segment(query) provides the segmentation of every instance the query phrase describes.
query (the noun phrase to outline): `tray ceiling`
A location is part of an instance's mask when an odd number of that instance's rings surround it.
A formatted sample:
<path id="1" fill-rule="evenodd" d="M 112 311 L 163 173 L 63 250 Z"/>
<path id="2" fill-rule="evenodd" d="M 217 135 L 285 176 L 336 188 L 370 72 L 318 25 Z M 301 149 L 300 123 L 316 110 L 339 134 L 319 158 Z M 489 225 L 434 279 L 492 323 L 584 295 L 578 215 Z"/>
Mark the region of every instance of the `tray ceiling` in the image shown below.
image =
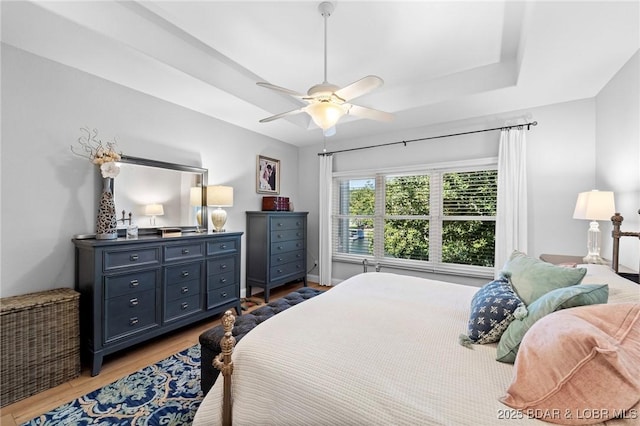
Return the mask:
<path id="1" fill-rule="evenodd" d="M 396 114 L 392 124 L 345 117 L 338 123 L 335 139 L 346 139 L 585 98 L 594 97 L 640 47 L 639 2 L 469 1 L 337 1 L 335 10 L 328 22 L 328 81 L 341 87 L 372 73 L 386 80 L 382 87 L 358 99 L 358 104 Z M 258 123 L 259 119 L 302 106 L 297 100 L 255 85 L 260 80 L 301 92 L 323 80 L 323 20 L 317 9 L 319 1 L 247 1 L 35 2 L 2 2 L 2 42 L 261 134 L 299 146 L 321 142 L 322 134 L 305 113 L 268 123 Z"/>

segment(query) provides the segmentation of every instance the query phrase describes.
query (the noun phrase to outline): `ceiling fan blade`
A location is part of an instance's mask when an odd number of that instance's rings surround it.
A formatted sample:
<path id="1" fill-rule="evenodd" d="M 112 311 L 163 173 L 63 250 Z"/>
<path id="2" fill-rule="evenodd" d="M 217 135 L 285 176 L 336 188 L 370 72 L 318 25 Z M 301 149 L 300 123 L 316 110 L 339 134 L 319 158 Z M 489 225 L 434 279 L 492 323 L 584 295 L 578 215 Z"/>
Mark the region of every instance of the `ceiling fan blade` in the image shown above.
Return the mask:
<path id="1" fill-rule="evenodd" d="M 295 91 L 285 88 L 268 83 L 264 82 L 257 82 L 256 84 L 262 87 L 264 87 L 272 90 L 281 92 L 297 98 L 303 98 L 307 96 L 307 95 L 299 93 Z"/>
<path id="2" fill-rule="evenodd" d="M 390 122 L 394 119 L 394 115 L 390 113 L 385 112 L 369 108 L 356 105 L 351 105 L 348 110 L 347 114 L 358 117 L 370 119 L 380 121 Z"/>
<path id="3" fill-rule="evenodd" d="M 335 95 L 345 101 L 349 101 L 365 94 L 383 85 L 384 81 L 379 77 L 373 75 L 369 75 L 335 92 Z"/>
<path id="4" fill-rule="evenodd" d="M 301 108 L 299 109 L 298 109 L 282 113 L 272 116 L 259 120 L 260 123 L 264 123 L 276 120 L 277 119 L 282 118 L 286 116 L 293 115 L 303 112 L 304 110 L 305 109 Z"/>

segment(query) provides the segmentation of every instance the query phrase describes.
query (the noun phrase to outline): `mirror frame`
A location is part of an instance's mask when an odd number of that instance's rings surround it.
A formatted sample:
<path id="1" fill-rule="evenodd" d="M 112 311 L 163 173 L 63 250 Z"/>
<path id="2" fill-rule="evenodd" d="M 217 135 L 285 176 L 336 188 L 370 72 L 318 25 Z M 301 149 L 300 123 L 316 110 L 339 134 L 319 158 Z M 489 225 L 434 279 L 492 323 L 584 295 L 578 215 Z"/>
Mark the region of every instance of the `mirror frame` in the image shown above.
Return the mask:
<path id="1" fill-rule="evenodd" d="M 201 175 L 202 187 L 206 187 L 208 183 L 208 169 L 199 167 L 166 162 L 144 158 L 125 155 L 122 155 L 119 162 L 124 163 L 143 166 L 187 172 Z M 180 229 L 184 232 L 195 232 L 208 233 L 208 220 L 202 220 L 202 224 L 199 228 L 199 232 L 197 226 L 174 226 Z M 208 217 L 206 201 L 206 191 L 202 191 L 201 210 L 201 214 L 203 219 Z M 150 228 L 140 228 L 140 234 L 156 234 L 159 228 L 152 227 Z M 113 189 L 117 192 L 117 187 Z"/>

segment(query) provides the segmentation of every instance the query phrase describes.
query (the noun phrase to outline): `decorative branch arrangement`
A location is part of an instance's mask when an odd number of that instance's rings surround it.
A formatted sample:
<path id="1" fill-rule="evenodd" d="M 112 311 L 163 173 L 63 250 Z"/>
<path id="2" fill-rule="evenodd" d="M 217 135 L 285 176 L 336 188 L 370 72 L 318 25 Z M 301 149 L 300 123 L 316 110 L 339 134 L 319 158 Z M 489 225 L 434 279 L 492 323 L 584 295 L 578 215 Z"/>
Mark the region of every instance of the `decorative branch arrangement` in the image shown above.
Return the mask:
<path id="1" fill-rule="evenodd" d="M 109 142 L 104 142 L 97 137 L 98 133 L 97 129 L 90 130 L 88 127 L 79 129 L 84 133 L 77 141 L 80 148 L 74 149 L 73 145 L 70 147 L 72 152 L 76 155 L 89 159 L 92 163 L 100 166 L 101 172 L 103 177 L 115 178 L 119 172 L 119 167 L 115 163 L 121 159 L 121 154 L 116 151 L 117 143 L 115 139 Z"/>

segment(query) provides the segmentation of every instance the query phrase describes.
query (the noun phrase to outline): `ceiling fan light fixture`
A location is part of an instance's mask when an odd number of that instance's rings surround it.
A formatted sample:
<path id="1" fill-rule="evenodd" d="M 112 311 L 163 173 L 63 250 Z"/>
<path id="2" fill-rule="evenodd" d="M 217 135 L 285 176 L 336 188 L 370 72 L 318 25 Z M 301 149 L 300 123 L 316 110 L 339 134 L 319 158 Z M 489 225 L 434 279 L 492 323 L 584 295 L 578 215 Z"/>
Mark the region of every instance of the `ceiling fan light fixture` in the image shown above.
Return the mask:
<path id="1" fill-rule="evenodd" d="M 306 112 L 309 114 L 316 125 L 324 130 L 334 127 L 339 120 L 346 112 L 342 106 L 329 101 L 322 101 L 320 102 L 316 102 L 309 105 L 305 108 Z"/>

